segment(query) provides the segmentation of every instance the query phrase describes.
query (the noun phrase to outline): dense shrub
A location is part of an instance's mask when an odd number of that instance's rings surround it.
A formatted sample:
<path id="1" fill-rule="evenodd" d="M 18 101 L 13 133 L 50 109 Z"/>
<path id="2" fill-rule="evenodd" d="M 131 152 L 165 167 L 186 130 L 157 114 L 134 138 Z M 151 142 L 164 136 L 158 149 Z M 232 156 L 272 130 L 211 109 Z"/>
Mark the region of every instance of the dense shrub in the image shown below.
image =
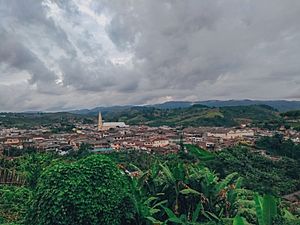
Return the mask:
<path id="1" fill-rule="evenodd" d="M 222 177 L 234 172 L 238 172 L 240 176 L 244 178 L 244 186 L 248 189 L 256 191 L 260 193 L 271 193 L 278 196 L 284 195 L 299 190 L 300 184 L 299 180 L 300 169 L 299 162 L 290 158 L 283 158 L 279 160 L 272 160 L 257 153 L 251 152 L 250 149 L 243 147 L 233 147 L 235 148 L 225 149 L 217 153 L 215 159 L 206 163 L 209 168 L 217 172 Z"/>
<path id="2" fill-rule="evenodd" d="M 4 186 L 0 186 L 0 222 L 1 224 L 10 222 L 15 221 L 21 221 L 28 207 L 28 203 L 31 196 L 31 191 L 28 189 L 24 187 L 7 186 L 3 185 Z"/>
<path id="3" fill-rule="evenodd" d="M 291 139 L 285 140 L 282 134 L 277 134 L 272 137 L 263 137 L 258 140 L 257 140 L 256 144 L 258 148 L 265 149 L 271 154 L 273 155 L 289 157 L 289 158 L 297 160 L 300 162 L 300 145 L 294 143 Z"/>
<path id="4" fill-rule="evenodd" d="M 126 218 L 130 217 L 132 211 L 130 207 L 131 203 L 129 195 L 129 186 L 125 176 L 122 175 L 120 171 L 112 161 L 106 157 L 101 155 L 93 155 L 75 163 L 67 164 L 59 164 L 49 168 L 42 175 L 37 186 L 36 193 L 26 219 L 26 224 L 45 225 L 69 225 L 79 224 L 90 225 L 107 224 L 111 225 L 118 224 L 126 224 Z"/>

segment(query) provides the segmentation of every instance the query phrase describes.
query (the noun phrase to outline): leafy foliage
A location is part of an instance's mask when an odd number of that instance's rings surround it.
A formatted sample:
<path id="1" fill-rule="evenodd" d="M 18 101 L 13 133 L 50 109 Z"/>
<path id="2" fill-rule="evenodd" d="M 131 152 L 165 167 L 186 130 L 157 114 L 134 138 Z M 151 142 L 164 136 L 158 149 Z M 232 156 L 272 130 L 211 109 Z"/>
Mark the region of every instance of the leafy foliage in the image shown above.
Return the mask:
<path id="1" fill-rule="evenodd" d="M 107 157 L 100 155 L 94 155 L 70 164 L 59 164 L 49 168 L 42 175 L 38 184 L 37 189 L 32 202 L 29 213 L 26 219 L 26 224 L 35 224 L 40 225 L 61 224 L 65 225 L 70 224 L 84 224 L 88 225 L 99 224 L 119 224 L 126 221 L 131 212 L 130 207 L 131 203 L 129 193 L 128 182 L 114 164 Z M 126 206 L 126 212 L 124 209 Z"/>
<path id="2" fill-rule="evenodd" d="M 23 190 L 28 194 L 17 195 L 19 199 L 11 200 L 11 207 L 7 210 L 0 205 L 0 212 L 2 216 L 2 222 L 13 222 L 22 223 L 25 215 L 25 224 L 87 224 L 125 224 L 148 225 L 152 224 L 219 225 L 226 225 L 259 224 L 262 220 L 265 224 L 292 225 L 299 224 L 299 218 L 281 204 L 279 198 L 275 198 L 268 194 L 262 196 L 254 194 L 252 190 L 257 190 L 262 193 L 283 193 L 297 188 L 297 161 L 288 158 L 284 158 L 278 161 L 273 161 L 243 147 L 227 149 L 217 153 L 210 153 L 191 145 L 185 145 L 184 154 L 180 155 L 172 154 L 168 155 L 150 154 L 135 151 L 127 153 L 123 152 L 110 154 L 109 157 L 101 155 L 86 155 L 84 149 L 90 146 L 82 146 L 84 154 L 76 156 L 59 156 L 33 153 L 19 157 L 12 161 L 0 160 L 1 165 L 17 171 L 25 175 L 27 188 L 23 187 L 14 187 L 10 193 L 18 192 L 17 189 Z M 9 193 L 5 199 L 13 199 Z M 250 189 L 243 189 L 242 183 Z"/>
<path id="3" fill-rule="evenodd" d="M 229 149 L 225 149 L 217 153 L 215 160 L 210 161 L 206 165 L 213 170 L 220 174 L 221 177 L 224 177 L 228 174 L 238 171 L 239 175 L 244 179 L 244 184 L 246 188 L 263 193 L 272 193 L 276 195 L 288 194 L 294 191 L 300 190 L 300 166 L 298 161 L 288 158 L 283 158 L 279 160 L 272 160 L 263 156 L 258 153 L 251 152 L 250 149 L 243 147 L 236 147 Z"/>
<path id="4" fill-rule="evenodd" d="M 284 140 L 283 136 L 281 134 L 277 134 L 272 137 L 263 137 L 259 139 L 256 143 L 257 147 L 264 149 L 266 149 L 270 154 L 279 156 L 283 156 L 298 160 L 300 163 L 300 145 L 294 143 L 290 140 Z"/>
<path id="5" fill-rule="evenodd" d="M 255 195 L 254 200 L 255 200 L 255 204 L 257 216 L 257 218 L 259 225 L 272 225 L 275 217 L 277 214 L 277 206 L 276 201 L 273 196 L 267 195 L 263 196 L 265 197 L 258 196 L 260 195 Z"/>
<path id="6" fill-rule="evenodd" d="M 146 224 L 150 220 L 156 224 L 162 221 L 179 224 L 198 224 L 201 222 L 219 222 L 224 218 L 229 218 L 236 215 L 239 207 L 237 201 L 239 195 L 240 185 L 240 181 L 235 173 L 228 176 L 223 180 L 219 180 L 217 176 L 206 168 L 204 168 L 198 164 L 188 164 L 178 163 L 170 167 L 164 163 L 157 162 L 152 165 L 150 169 L 144 172 L 138 169 L 139 176 L 133 178 L 133 183 L 136 188 L 132 188 L 138 192 L 135 195 L 137 210 L 139 212 L 138 224 Z M 163 211 L 158 210 L 157 206 L 161 206 Z"/>
<path id="7" fill-rule="evenodd" d="M 31 191 L 28 189 L 24 187 L 5 186 L 1 186 L 0 189 L 0 221 L 8 223 L 9 222 L 17 221 L 21 221 L 25 214 L 27 209 L 29 206 L 29 202 L 31 195 Z"/>

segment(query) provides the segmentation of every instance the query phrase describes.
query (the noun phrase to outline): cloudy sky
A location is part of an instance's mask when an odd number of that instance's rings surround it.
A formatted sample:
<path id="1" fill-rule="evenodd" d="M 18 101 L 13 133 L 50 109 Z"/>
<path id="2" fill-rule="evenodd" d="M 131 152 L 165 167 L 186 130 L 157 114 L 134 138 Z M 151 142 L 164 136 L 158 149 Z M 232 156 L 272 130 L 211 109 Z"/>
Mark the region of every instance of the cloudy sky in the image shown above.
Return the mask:
<path id="1" fill-rule="evenodd" d="M 175 100 L 243 99 L 275 99 L 300 100 L 300 0 L 126 0 L 0 0 L 0 111 L 45 110 L 49 111 L 112 105 L 139 104 L 147 104 Z"/>

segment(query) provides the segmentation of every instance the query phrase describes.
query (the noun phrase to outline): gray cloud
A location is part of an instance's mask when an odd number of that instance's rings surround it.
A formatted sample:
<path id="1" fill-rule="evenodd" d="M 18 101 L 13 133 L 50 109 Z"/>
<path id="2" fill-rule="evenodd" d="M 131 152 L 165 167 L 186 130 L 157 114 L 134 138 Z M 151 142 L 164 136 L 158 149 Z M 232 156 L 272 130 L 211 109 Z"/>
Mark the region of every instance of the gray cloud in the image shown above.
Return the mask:
<path id="1" fill-rule="evenodd" d="M 58 77 L 51 71 L 40 61 L 38 57 L 34 55 L 31 51 L 18 42 L 13 35 L 7 35 L 4 30 L 0 35 L 1 42 L 0 49 L 0 63 L 8 64 L 8 66 L 17 70 L 26 72 L 32 75 L 27 80 L 29 84 L 37 84 L 38 89 L 42 92 L 48 92 L 52 93 L 56 90 L 52 90 L 51 85 L 52 87 Z"/>
<path id="2" fill-rule="evenodd" d="M 1 110 L 54 110 L 117 104 L 137 104 L 152 103 L 170 100 L 186 100 L 242 98 L 269 99 L 299 99 L 300 67 L 298 63 L 300 56 L 300 2 L 296 0 L 255 0 L 251 1 L 221 0 L 214 1 L 206 0 L 144 0 L 140 1 L 96 0 L 45 0 L 41 1 L 29 0 L 0 0 L 0 98 Z"/>

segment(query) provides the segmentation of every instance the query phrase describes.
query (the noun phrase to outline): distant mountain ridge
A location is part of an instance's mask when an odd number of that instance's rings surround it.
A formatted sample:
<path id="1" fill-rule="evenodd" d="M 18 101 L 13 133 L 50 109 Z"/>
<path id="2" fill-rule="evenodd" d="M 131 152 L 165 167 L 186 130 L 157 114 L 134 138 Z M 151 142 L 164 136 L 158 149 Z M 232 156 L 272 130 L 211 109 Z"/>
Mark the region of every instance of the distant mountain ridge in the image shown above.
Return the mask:
<path id="1" fill-rule="evenodd" d="M 218 100 L 196 101 L 195 102 L 189 101 L 170 101 L 158 104 L 147 105 L 141 106 L 131 105 L 119 106 L 101 107 L 97 107 L 90 109 L 85 109 L 70 111 L 71 113 L 80 114 L 87 114 L 92 115 L 96 114 L 100 111 L 104 113 L 121 111 L 129 109 L 133 107 L 152 107 L 160 109 L 170 109 L 183 108 L 187 108 L 195 104 L 199 104 L 204 105 L 211 107 L 239 106 L 262 105 L 266 105 L 271 107 L 281 112 L 285 112 L 293 110 L 300 110 L 300 101 L 275 100 L 253 100 L 245 99 L 243 100 Z"/>
<path id="2" fill-rule="evenodd" d="M 240 106 L 259 105 L 266 105 L 270 106 L 275 109 L 276 109 L 281 112 L 285 112 L 287 111 L 300 109 L 300 101 L 296 101 L 278 100 L 250 100 L 247 99 L 243 100 L 229 100 L 223 101 L 219 100 L 199 101 L 198 103 L 212 107 L 234 106 Z"/>
<path id="3" fill-rule="evenodd" d="M 115 112 L 124 110 L 129 109 L 135 106 L 133 105 L 127 105 L 125 106 L 117 106 L 101 107 L 97 107 L 90 109 L 83 109 L 70 111 L 70 113 L 79 114 L 83 114 L 81 115 L 87 114 L 91 115 L 96 114 L 99 112 L 105 113 L 110 112 Z"/>

